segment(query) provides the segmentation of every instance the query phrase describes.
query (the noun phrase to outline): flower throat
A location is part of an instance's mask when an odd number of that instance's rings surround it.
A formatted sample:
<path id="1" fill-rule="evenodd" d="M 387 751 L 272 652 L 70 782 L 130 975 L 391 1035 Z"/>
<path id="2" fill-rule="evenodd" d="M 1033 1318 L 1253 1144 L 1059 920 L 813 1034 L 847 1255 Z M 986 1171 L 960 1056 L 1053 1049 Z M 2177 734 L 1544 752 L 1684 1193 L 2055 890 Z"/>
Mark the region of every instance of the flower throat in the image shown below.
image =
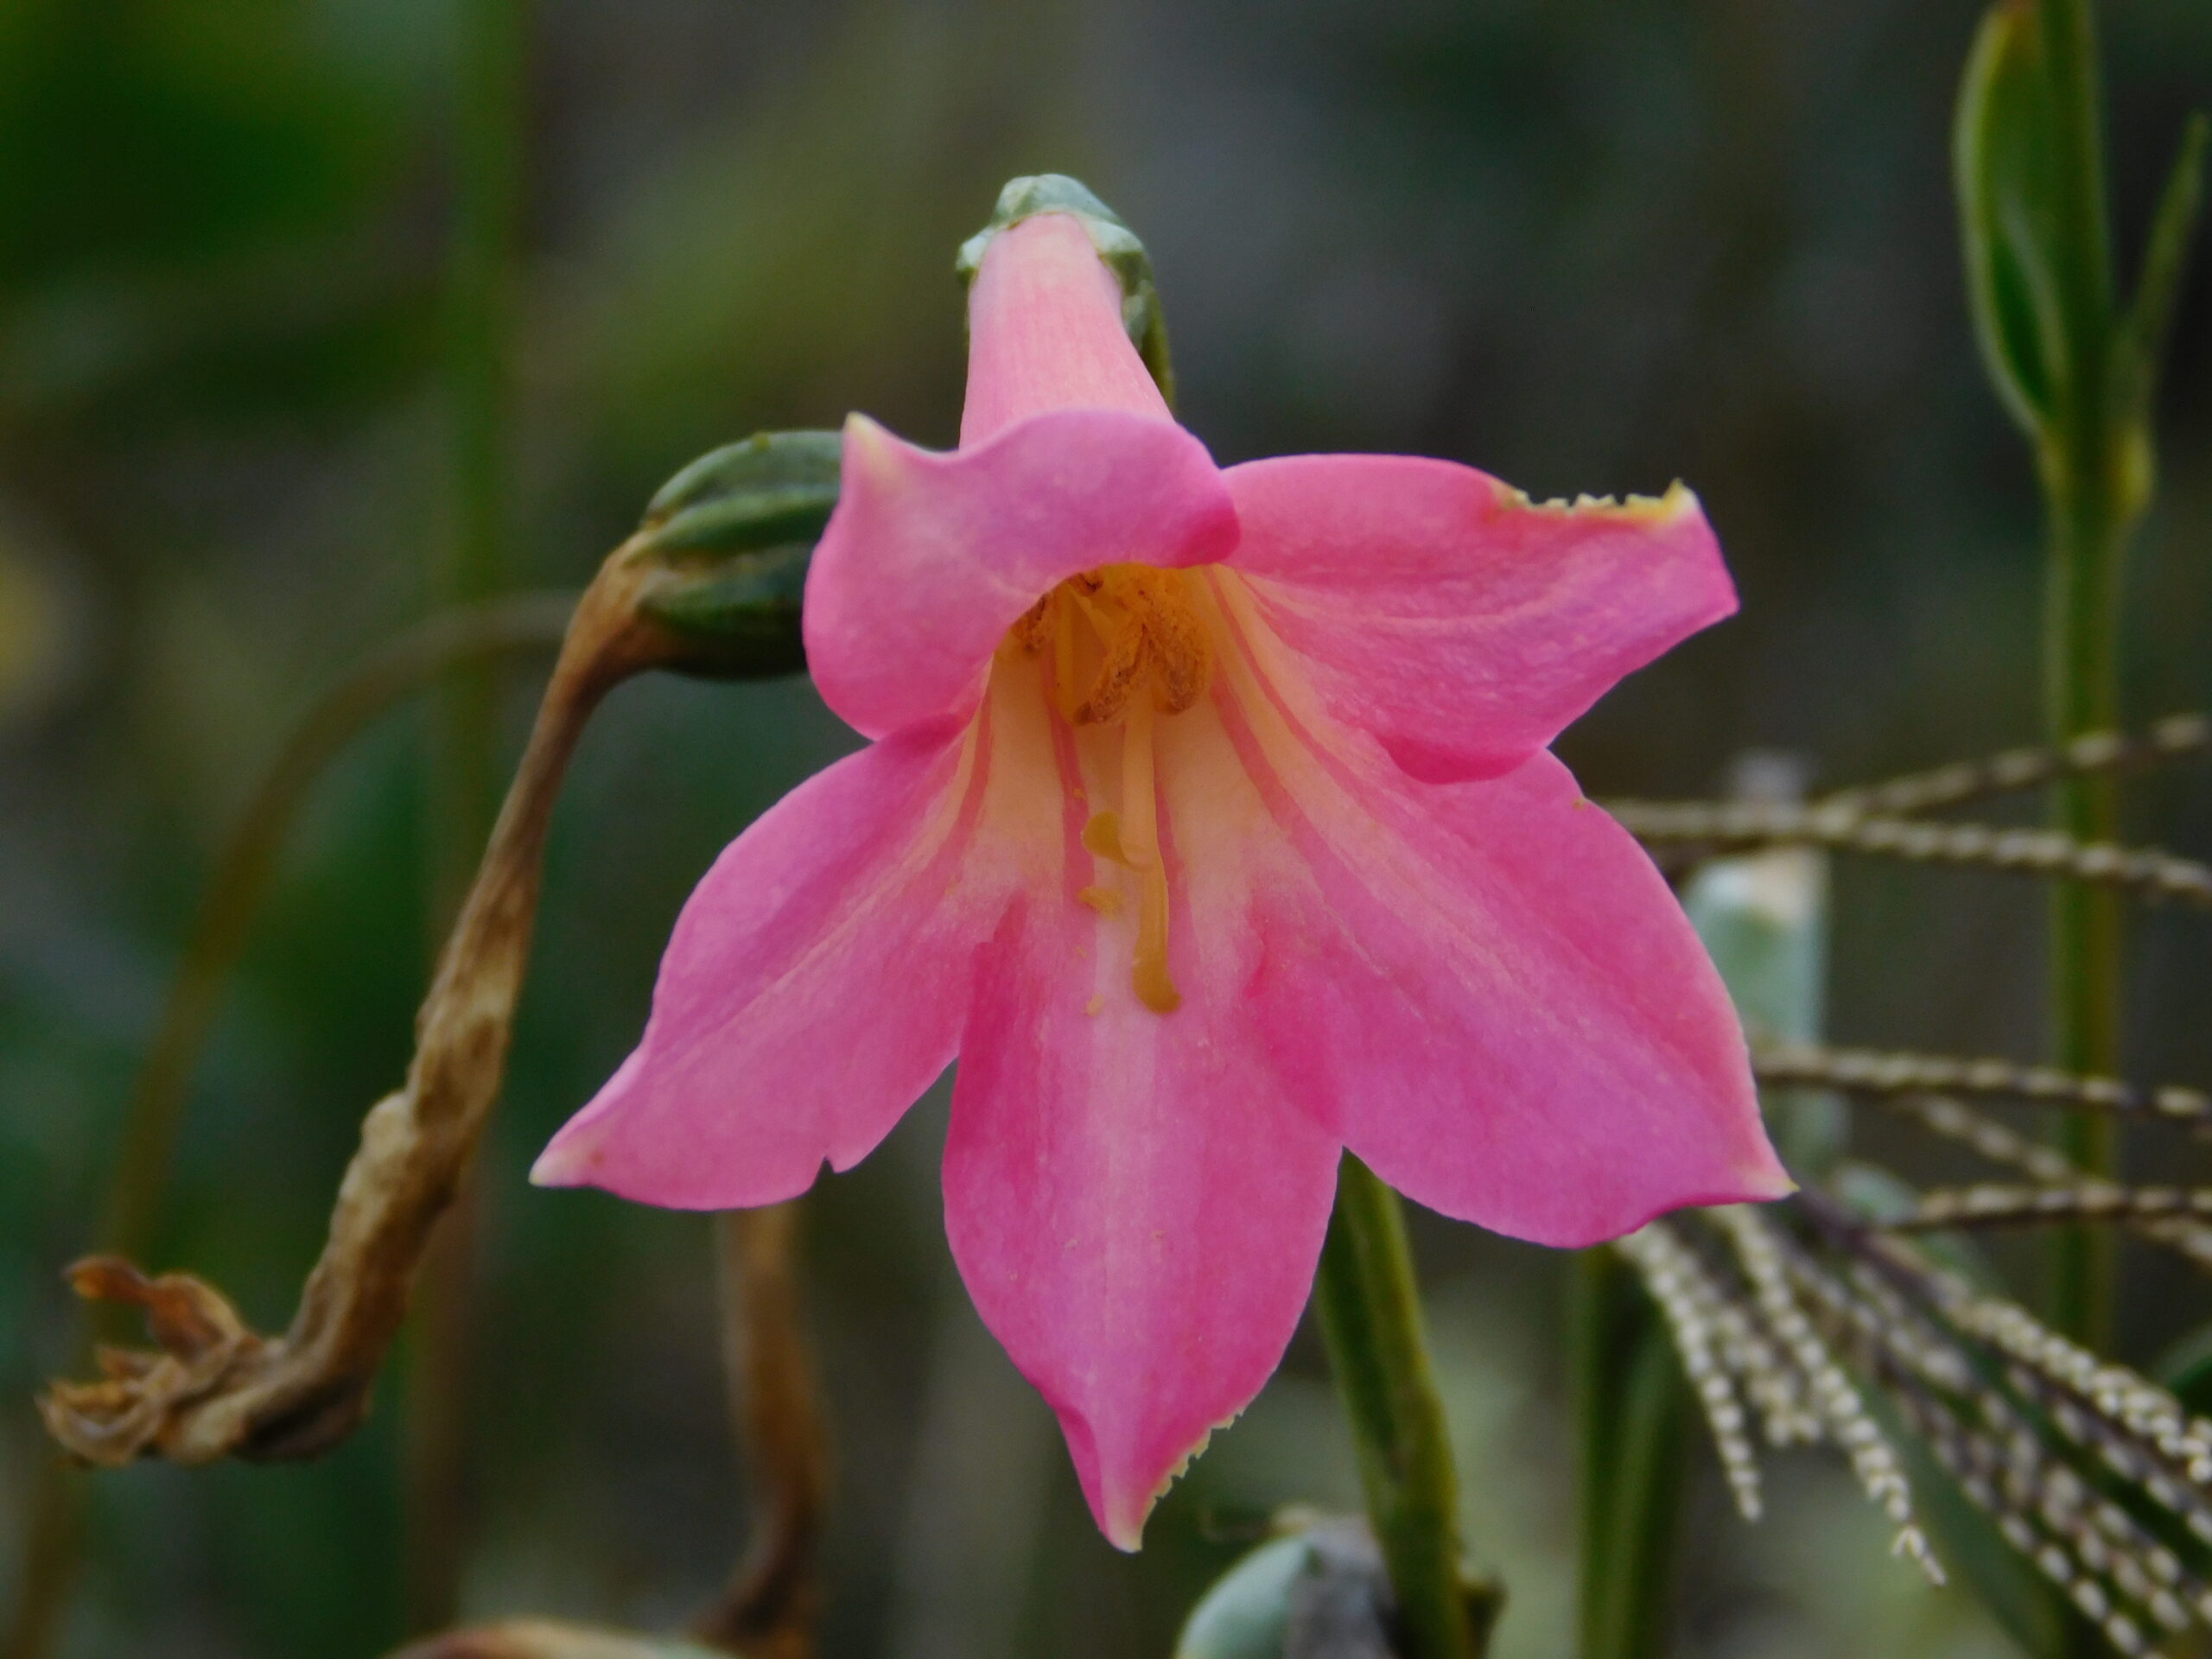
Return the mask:
<path id="1" fill-rule="evenodd" d="M 1083 833 L 1085 849 L 1135 871 L 1141 881 L 1141 899 L 1131 983 L 1139 1001 L 1159 1014 L 1173 1013 L 1181 1001 L 1167 966 L 1169 891 L 1160 842 L 1154 736 L 1156 719 L 1184 713 L 1205 695 L 1214 667 L 1213 641 L 1188 592 L 1189 577 L 1179 572 L 1122 563 L 1078 575 L 1053 588 L 1016 623 L 1012 633 L 1024 648 L 1046 660 L 1049 700 L 1070 725 L 1121 728 L 1121 810 L 1093 813 Z M 1119 910 L 1120 896 L 1107 888 L 1085 887 L 1079 897 L 1105 915 Z"/>

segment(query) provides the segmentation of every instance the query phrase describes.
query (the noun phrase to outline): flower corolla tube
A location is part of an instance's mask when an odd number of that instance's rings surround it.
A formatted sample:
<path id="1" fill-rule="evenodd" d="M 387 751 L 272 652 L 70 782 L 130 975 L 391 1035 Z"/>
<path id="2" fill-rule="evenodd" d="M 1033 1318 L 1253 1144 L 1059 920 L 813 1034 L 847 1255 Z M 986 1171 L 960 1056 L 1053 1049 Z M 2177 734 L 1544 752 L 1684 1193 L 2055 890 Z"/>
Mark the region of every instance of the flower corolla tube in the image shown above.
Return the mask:
<path id="1" fill-rule="evenodd" d="M 1505 1235 L 1559 1247 L 1590 1245 L 1675 1207 L 1774 1198 L 1789 1186 L 1763 1131 L 1740 1029 L 1718 976 L 1658 870 L 1545 747 L 1618 680 L 1736 607 L 1717 543 L 1693 494 L 1546 505 L 1464 464 L 1390 455 L 1290 455 L 1222 468 L 1173 416 L 1124 324 L 1124 289 L 1078 214 L 1041 211 L 992 234 L 971 282 L 968 387 L 958 448 L 926 452 L 855 414 L 844 431 L 841 496 L 807 576 L 804 640 L 820 695 L 870 743 L 793 791 L 721 855 L 675 925 L 640 1045 L 541 1156 L 533 1179 L 701 1211 L 783 1201 L 863 1158 L 957 1058 L 942 1182 L 950 1249 L 982 1318 L 1058 1416 L 1087 1500 L 1109 1540 L 1134 1549 L 1153 1503 L 1214 1429 L 1246 1407 L 1277 1365 L 1307 1300 L 1345 1147 L 1418 1203 Z"/>

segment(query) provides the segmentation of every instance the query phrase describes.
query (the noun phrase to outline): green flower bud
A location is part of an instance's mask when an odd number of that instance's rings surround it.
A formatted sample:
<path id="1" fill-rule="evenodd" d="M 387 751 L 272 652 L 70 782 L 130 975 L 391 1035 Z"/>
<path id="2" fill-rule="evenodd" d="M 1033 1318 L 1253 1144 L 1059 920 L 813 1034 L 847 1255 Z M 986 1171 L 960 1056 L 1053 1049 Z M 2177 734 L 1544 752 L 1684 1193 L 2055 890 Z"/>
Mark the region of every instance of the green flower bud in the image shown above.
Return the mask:
<path id="1" fill-rule="evenodd" d="M 1303 1510 L 1286 1510 L 1278 1519 L 1285 1532 L 1248 1554 L 1208 1590 L 1185 1621 L 1173 1659 L 1391 1659 L 1400 1650 L 1393 1637 L 1395 1603 L 1380 1552 L 1363 1518 L 1322 1517 Z M 1465 1587 L 1477 1632 L 1486 1630 L 1497 1609 L 1497 1592 L 1486 1582 L 1469 1581 Z"/>
<path id="2" fill-rule="evenodd" d="M 655 495 L 624 556 L 653 568 L 639 597 L 639 608 L 691 647 L 677 671 L 704 677 L 741 679 L 774 677 L 804 671 L 800 622 L 804 586 L 811 553 L 838 499 L 841 435 L 830 430 L 763 433 L 710 453 L 685 467 Z"/>

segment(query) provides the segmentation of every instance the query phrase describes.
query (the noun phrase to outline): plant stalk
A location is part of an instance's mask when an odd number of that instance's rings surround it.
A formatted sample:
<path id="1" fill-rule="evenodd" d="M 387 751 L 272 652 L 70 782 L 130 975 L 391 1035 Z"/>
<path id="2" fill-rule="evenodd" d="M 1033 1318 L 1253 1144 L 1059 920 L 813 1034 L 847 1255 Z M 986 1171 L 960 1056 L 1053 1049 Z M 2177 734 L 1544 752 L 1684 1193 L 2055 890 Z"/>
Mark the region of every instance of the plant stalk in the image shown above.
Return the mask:
<path id="1" fill-rule="evenodd" d="M 2116 334 L 2110 233 L 2105 193 L 2098 54 L 2090 0 L 2040 0 L 2037 10 L 2053 136 L 2049 184 L 2063 368 L 2053 418 L 2037 447 L 2037 471 L 2046 508 L 2045 697 L 2049 735 L 2056 742 L 2120 725 L 2120 616 L 2126 548 L 2143 506 L 2141 480 L 2128 467 L 2125 410 L 2116 406 Z M 2063 1068 L 2107 1076 L 2120 1069 L 2122 912 L 2117 896 L 2065 882 L 2054 892 L 2050 926 L 2053 1061 Z M 2115 1260 L 2109 1233 L 2075 1227 L 2054 1241 L 2047 1313 L 2057 1330 L 2101 1351 L 2110 1344 Z M 2117 787 L 2109 778 L 2072 778 L 2055 785 L 2050 811 L 2055 828 L 2089 842 L 2119 839 Z M 2091 1176 L 2110 1179 L 2119 1172 L 2114 1125 L 2091 1114 L 2072 1114 L 2056 1135 L 2064 1154 Z"/>
<path id="2" fill-rule="evenodd" d="M 1666 1331 L 1634 1273 L 1615 1251 L 1600 1246 L 1576 1257 L 1572 1353 L 1580 1447 L 1580 1556 L 1578 1616 L 1580 1659 L 1651 1659 L 1668 1649 L 1672 1612 L 1673 1571 L 1680 1534 L 1689 1393 Z"/>
<path id="3" fill-rule="evenodd" d="M 1383 1557 L 1397 1604 L 1398 1630 L 1405 1659 L 1478 1659 L 1484 1650 L 1492 1595 L 1464 1576 L 1457 1522 L 1457 1482 L 1444 1414 L 1434 1384 L 1410 1251 L 1398 1196 L 1357 1158 L 1347 1152 L 1317 1277 L 1316 1295 L 1320 1326 L 1354 1441 L 1370 1523 Z"/>

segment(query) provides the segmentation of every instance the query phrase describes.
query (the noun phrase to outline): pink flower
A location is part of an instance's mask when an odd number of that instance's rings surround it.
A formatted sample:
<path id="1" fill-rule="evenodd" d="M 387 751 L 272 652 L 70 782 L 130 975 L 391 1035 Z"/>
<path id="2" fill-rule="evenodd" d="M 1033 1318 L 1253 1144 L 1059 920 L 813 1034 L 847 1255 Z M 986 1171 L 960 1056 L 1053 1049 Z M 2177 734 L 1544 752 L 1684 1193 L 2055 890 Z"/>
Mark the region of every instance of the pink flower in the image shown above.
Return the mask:
<path id="1" fill-rule="evenodd" d="M 874 742 L 804 785 L 741 835 L 702 880 L 674 930 L 641 1045 L 541 1157 L 535 1179 L 712 1210 L 785 1200 L 865 1156 L 957 1056 L 944 1182 L 949 1241 L 981 1315 L 1057 1413 L 1098 1525 L 1127 1549 L 1172 1477 L 1270 1376 L 1301 1315 L 1346 1146 L 1408 1196 L 1454 1217 L 1552 1246 L 1607 1240 L 1676 1206 L 1775 1198 L 1789 1185 L 1763 1133 L 1739 1028 L 1715 972 L 1657 871 L 1544 747 L 1621 677 L 1735 608 L 1732 588 L 1694 497 L 1546 506 L 1464 465 L 1386 455 L 1297 455 L 1221 469 L 1170 414 L 1123 328 L 1121 290 L 1077 217 L 1047 211 L 995 235 L 972 288 L 969 381 L 959 449 L 926 453 L 855 415 L 846 427 L 842 499 L 811 564 L 804 619 L 811 672 L 830 706 Z"/>

